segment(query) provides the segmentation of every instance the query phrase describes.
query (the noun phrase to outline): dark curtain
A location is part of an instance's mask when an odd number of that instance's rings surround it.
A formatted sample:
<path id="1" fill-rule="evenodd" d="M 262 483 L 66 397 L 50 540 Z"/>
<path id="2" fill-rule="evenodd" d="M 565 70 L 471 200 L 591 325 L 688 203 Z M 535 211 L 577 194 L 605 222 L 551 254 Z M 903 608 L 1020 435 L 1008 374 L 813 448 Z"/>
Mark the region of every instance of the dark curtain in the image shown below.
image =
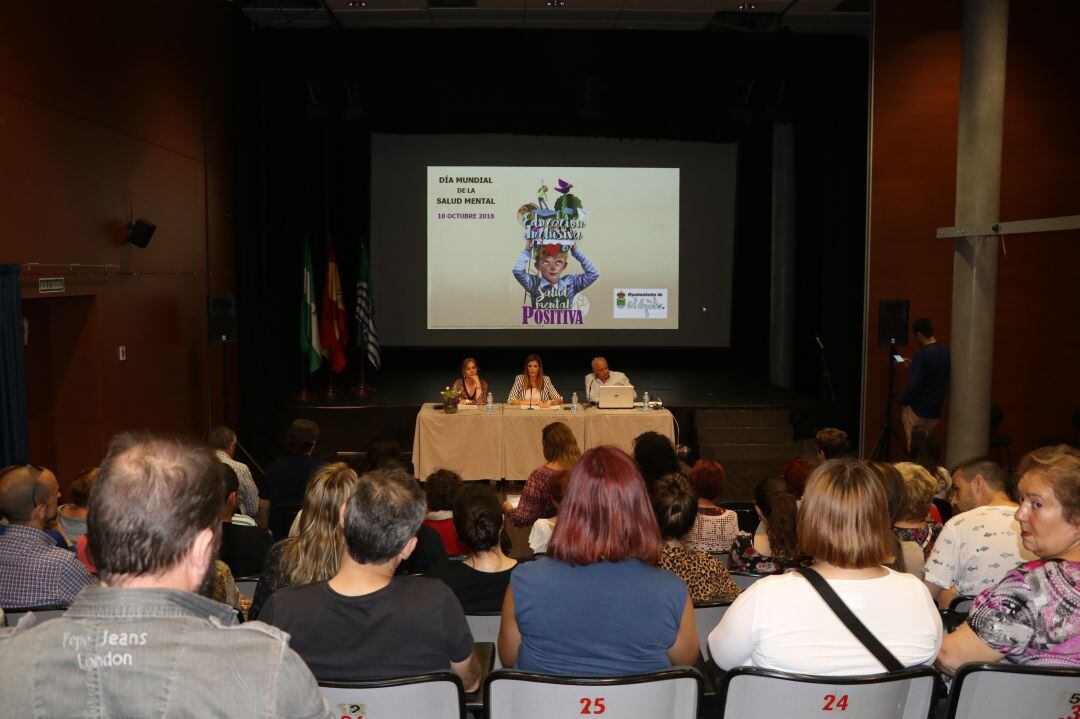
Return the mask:
<path id="1" fill-rule="evenodd" d="M 0 389 L 0 466 L 28 462 L 29 446 L 22 316 L 19 275 L 21 266 L 15 264 L 0 264 Z"/>

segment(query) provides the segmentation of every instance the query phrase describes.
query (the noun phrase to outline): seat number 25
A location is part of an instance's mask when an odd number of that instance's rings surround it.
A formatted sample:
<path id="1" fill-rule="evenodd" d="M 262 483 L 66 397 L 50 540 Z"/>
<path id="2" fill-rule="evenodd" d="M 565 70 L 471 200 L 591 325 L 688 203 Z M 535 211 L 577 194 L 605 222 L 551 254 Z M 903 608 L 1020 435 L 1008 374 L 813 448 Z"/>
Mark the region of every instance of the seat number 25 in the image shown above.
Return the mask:
<path id="1" fill-rule="evenodd" d="M 605 698 L 603 697 L 598 697 L 594 698 L 582 698 L 579 700 L 582 706 L 580 714 L 594 714 L 596 715 L 605 713 L 606 708 L 604 704 Z"/>

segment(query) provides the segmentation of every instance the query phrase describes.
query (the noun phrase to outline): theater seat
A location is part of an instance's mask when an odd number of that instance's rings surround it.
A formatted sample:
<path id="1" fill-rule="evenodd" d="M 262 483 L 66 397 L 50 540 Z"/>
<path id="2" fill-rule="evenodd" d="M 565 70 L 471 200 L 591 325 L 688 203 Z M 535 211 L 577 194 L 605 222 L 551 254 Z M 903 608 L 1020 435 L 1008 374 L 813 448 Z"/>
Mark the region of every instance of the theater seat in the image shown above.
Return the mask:
<path id="1" fill-rule="evenodd" d="M 859 677 L 825 677 L 790 674 L 749 667 L 737 668 L 728 673 L 720 688 L 721 717 L 728 719 L 744 717 L 782 717 L 786 719 L 804 719 L 834 716 L 850 719 L 927 719 L 935 698 L 935 671 L 924 666 L 898 672 Z M 1010 716 L 1006 714 L 986 714 L 985 716 Z"/>
<path id="2" fill-rule="evenodd" d="M 1080 714 L 1080 669 L 1021 666 L 1001 664 L 971 663 L 961 666 L 956 673 L 952 688 L 948 715 L 949 719 L 984 719 L 988 717 L 1072 717 Z"/>
<path id="3" fill-rule="evenodd" d="M 502 669 L 492 672 L 484 682 L 484 702 L 487 719 L 548 719 L 586 715 L 603 715 L 612 719 L 695 719 L 701 699 L 703 675 L 692 667 L 675 667 L 653 673 L 618 677 L 576 677 L 552 676 Z"/>
<path id="4" fill-rule="evenodd" d="M 491 612 L 480 614 L 467 614 L 466 618 L 474 643 L 488 642 L 496 645 L 501 621 L 501 612 Z M 494 668 L 502 668 L 501 662 L 496 651 L 494 659 Z"/>
<path id="5" fill-rule="evenodd" d="M 349 682 L 319 682 L 320 688 L 330 703 L 333 716 L 340 719 L 362 719 L 388 717 L 422 717 L 434 719 L 466 719 L 465 696 L 460 678 L 453 672 L 447 671 L 402 678 Z"/>
<path id="6" fill-rule="evenodd" d="M 41 605 L 43 606 L 15 608 L 4 608 L 0 614 L 0 618 L 3 618 L 4 622 L 0 622 L 0 626 L 5 626 L 13 627 L 17 625 L 22 618 L 30 613 L 34 614 L 38 623 L 62 616 L 66 612 L 68 605 Z"/>
<path id="7" fill-rule="evenodd" d="M 704 602 L 694 602 L 694 617 L 700 645 L 701 656 L 706 661 L 710 659 L 708 644 L 708 635 L 719 623 L 723 615 L 731 604 L 731 600 L 716 600 Z"/>

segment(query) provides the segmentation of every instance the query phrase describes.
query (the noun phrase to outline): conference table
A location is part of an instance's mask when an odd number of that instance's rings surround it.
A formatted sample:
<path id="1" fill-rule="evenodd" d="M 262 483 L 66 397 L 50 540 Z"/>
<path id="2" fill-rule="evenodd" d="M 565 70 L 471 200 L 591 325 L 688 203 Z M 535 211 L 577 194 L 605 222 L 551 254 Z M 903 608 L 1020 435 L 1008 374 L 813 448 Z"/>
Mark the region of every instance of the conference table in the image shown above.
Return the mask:
<path id="1" fill-rule="evenodd" d="M 654 409 L 644 413 L 640 408 L 617 410 L 581 407 L 575 412 L 564 406 L 531 410 L 516 406 L 496 405 L 490 413 L 485 406 L 459 409 L 456 413 L 448 414 L 429 403 L 422 406 L 416 417 L 412 459 L 417 477 L 423 479 L 436 469 L 451 469 L 467 480 L 499 479 L 524 480 L 537 467 L 545 463 L 540 436 L 545 425 L 560 420 L 570 428 L 583 450 L 604 444 L 613 445 L 631 453 L 634 438 L 646 431 L 658 432 L 674 442 L 674 418 L 668 409 Z"/>

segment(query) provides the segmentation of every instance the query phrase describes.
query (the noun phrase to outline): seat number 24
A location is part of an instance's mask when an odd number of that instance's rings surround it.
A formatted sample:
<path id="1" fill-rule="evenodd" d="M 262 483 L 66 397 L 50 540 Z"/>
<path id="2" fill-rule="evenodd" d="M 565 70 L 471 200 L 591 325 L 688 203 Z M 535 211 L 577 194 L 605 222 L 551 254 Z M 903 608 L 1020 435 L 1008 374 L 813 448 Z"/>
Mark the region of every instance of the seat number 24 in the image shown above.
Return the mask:
<path id="1" fill-rule="evenodd" d="M 604 704 L 605 698 L 603 697 L 590 698 L 584 697 L 579 700 L 582 707 L 580 714 L 593 714 L 595 715 L 602 714 L 607 710 Z"/>
<path id="2" fill-rule="evenodd" d="M 835 711 L 833 710 L 845 711 L 848 707 L 848 695 L 842 695 L 838 697 L 832 694 L 828 694 L 823 697 L 824 704 L 821 711 Z"/>

